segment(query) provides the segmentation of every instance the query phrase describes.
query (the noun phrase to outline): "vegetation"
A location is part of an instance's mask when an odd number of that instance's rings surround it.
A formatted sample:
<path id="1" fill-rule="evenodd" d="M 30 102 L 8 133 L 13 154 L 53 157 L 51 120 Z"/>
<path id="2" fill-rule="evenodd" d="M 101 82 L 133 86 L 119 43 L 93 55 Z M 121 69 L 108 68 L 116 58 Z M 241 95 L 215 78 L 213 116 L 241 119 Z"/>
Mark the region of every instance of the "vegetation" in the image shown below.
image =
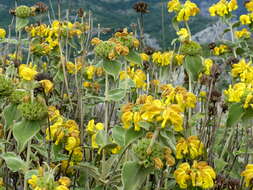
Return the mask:
<path id="1" fill-rule="evenodd" d="M 170 0 L 167 4 L 167 10 L 172 19 L 172 25 L 176 35 L 166 50 L 158 51 L 148 46 L 144 37 L 146 26 L 144 22 L 150 10 L 146 2 L 138 2 L 133 6 L 138 22 L 136 26 L 121 28 L 111 34 L 103 35 L 104 30 L 98 30 L 94 33 L 94 15 L 81 8 L 73 12 L 60 2 L 50 5 L 41 2 L 16 5 L 10 12 L 12 20 L 8 28 L 0 27 L 0 190 L 30 189 L 41 190 L 157 190 L 177 190 L 181 189 L 196 190 L 204 189 L 223 190 L 244 190 L 253 188 L 252 127 L 253 90 L 252 86 L 253 76 L 252 54 L 253 0 L 244 2 L 247 13 L 243 14 L 235 21 L 234 13 L 239 7 L 237 0 L 221 0 L 210 6 L 209 12 L 212 17 L 216 17 L 226 24 L 228 28 L 223 32 L 230 34 L 231 39 L 212 43 L 206 46 L 192 40 L 192 26 L 188 24 L 201 13 L 198 5 L 190 1 Z M 171 34 L 164 27 L 165 35 Z M 114 23 L 109 17 L 108 23 Z"/>

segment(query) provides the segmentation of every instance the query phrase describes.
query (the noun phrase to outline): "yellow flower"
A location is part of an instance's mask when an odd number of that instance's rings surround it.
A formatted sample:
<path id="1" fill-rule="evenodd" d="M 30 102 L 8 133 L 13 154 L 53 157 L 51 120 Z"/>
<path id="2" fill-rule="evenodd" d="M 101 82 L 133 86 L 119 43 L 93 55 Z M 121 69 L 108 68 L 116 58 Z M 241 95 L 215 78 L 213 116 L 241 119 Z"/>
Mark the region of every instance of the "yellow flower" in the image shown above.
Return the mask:
<path id="1" fill-rule="evenodd" d="M 213 61 L 210 59 L 205 59 L 204 62 L 205 71 L 204 74 L 209 75 L 211 74 L 211 70 L 213 65 Z"/>
<path id="2" fill-rule="evenodd" d="M 194 3 L 189 0 L 187 0 L 179 11 L 177 15 L 177 21 L 181 22 L 182 21 L 188 21 L 190 17 L 190 16 L 194 16 L 198 14 L 200 10 L 195 3 Z"/>
<path id="3" fill-rule="evenodd" d="M 97 149 L 95 148 L 99 148 L 99 147 L 96 141 L 96 135 L 98 134 L 93 134 L 91 138 L 92 140 L 92 146 L 91 144 L 92 148 Z"/>
<path id="4" fill-rule="evenodd" d="M 225 90 L 224 93 L 228 98 L 228 101 L 231 102 L 236 102 L 236 103 L 240 102 L 243 95 L 245 91 L 245 90 L 247 87 L 245 83 L 239 83 L 235 84 L 232 88 L 232 85 L 229 86 L 229 89 Z"/>
<path id="5" fill-rule="evenodd" d="M 150 57 L 145 53 L 141 53 L 140 56 L 143 62 L 144 61 L 149 61 L 150 59 Z"/>
<path id="6" fill-rule="evenodd" d="M 152 61 L 155 63 L 156 63 L 161 66 L 166 66 L 172 63 L 173 56 L 174 52 L 172 51 L 168 51 L 170 52 L 163 52 L 165 53 L 157 52 L 153 53 L 152 57 Z"/>
<path id="7" fill-rule="evenodd" d="M 112 154 L 118 154 L 120 152 L 121 148 L 122 147 L 118 146 L 116 147 L 111 150 Z"/>
<path id="8" fill-rule="evenodd" d="M 48 109 L 48 113 L 50 121 L 54 121 L 56 119 L 60 117 L 60 111 L 58 109 L 57 110 L 55 106 L 49 106 Z"/>
<path id="9" fill-rule="evenodd" d="M 244 5 L 245 5 L 246 9 L 250 12 L 252 12 L 253 10 L 253 1 L 251 0 L 250 1 L 246 1 Z"/>
<path id="10" fill-rule="evenodd" d="M 71 74 L 77 74 L 77 72 L 81 70 L 82 66 L 82 63 L 79 63 L 75 64 L 69 61 L 66 63 L 66 65 L 67 71 Z"/>
<path id="11" fill-rule="evenodd" d="M 190 159 L 194 159 L 199 156 L 203 154 L 203 150 L 204 146 L 202 142 L 198 139 L 199 138 L 195 136 L 191 136 L 186 139 L 182 138 L 181 137 L 176 146 L 176 157 L 177 159 L 181 159 L 186 156 L 188 155 L 192 158 Z"/>
<path id="12" fill-rule="evenodd" d="M 183 129 L 183 118 L 182 111 L 183 111 L 178 105 L 174 104 L 168 106 L 164 111 L 162 115 L 163 120 L 162 125 L 161 123 L 162 128 L 166 127 L 167 121 L 170 121 L 173 126 L 175 131 L 182 131 Z"/>
<path id="13" fill-rule="evenodd" d="M 249 15 L 241 15 L 240 18 L 240 22 L 244 25 L 246 25 L 251 24 L 251 20 Z"/>
<path id="14" fill-rule="evenodd" d="M 243 29 L 240 31 L 236 31 L 235 34 L 237 38 L 250 38 L 251 34 L 245 27 L 244 29 Z"/>
<path id="15" fill-rule="evenodd" d="M 41 80 L 40 82 L 42 86 L 43 87 L 46 94 L 50 93 L 52 91 L 54 84 L 49 80 Z"/>
<path id="16" fill-rule="evenodd" d="M 0 29 L 0 39 L 4 39 L 6 37 L 6 33 L 5 29 L 1 28 Z"/>
<path id="17" fill-rule="evenodd" d="M 2 177 L 0 177 L 0 187 L 4 186 L 4 182 Z"/>
<path id="18" fill-rule="evenodd" d="M 69 190 L 69 188 L 63 185 L 60 185 L 56 187 L 56 190 Z"/>
<path id="19" fill-rule="evenodd" d="M 180 2 L 178 1 L 180 0 L 170 0 L 167 5 L 168 11 L 168 12 L 172 12 L 177 11 L 175 12 L 179 11 L 179 10 L 181 6 Z"/>
<path id="20" fill-rule="evenodd" d="M 28 180 L 28 184 L 29 184 L 33 187 L 31 188 L 35 188 L 37 186 L 38 180 L 38 176 L 34 175 L 33 176 L 32 174 L 31 179 Z"/>
<path id="21" fill-rule="evenodd" d="M 96 68 L 92 65 L 91 65 L 87 67 L 86 73 L 88 77 L 89 80 L 93 79 L 95 72 Z"/>
<path id="22" fill-rule="evenodd" d="M 174 174 L 176 182 L 179 184 L 180 188 L 185 189 L 188 187 L 187 183 L 190 178 L 190 174 L 189 176 L 190 170 L 190 165 L 187 163 L 182 163 L 182 165 L 181 163 L 175 171 Z"/>
<path id="23" fill-rule="evenodd" d="M 136 88 L 145 88 L 146 86 L 146 81 L 145 83 L 146 77 L 146 75 L 142 70 L 138 69 L 137 71 L 136 69 L 134 76 L 132 78 L 133 82 L 134 81 Z"/>
<path id="24" fill-rule="evenodd" d="M 68 187 L 71 185 L 71 180 L 67 177 L 61 177 L 58 181 L 60 184 L 65 186 Z"/>
<path id="25" fill-rule="evenodd" d="M 194 161 L 192 167 L 190 174 L 192 183 L 192 186 L 195 187 L 197 186 L 206 189 L 212 188 L 214 185 L 214 180 L 216 177 L 215 171 L 214 171 L 212 167 L 209 166 L 206 162 L 200 161 L 201 162 Z"/>
<path id="26" fill-rule="evenodd" d="M 139 131 L 140 130 L 140 126 L 139 122 L 141 121 L 141 116 L 140 112 L 134 112 L 133 117 L 134 127 L 135 131 Z"/>
<path id="27" fill-rule="evenodd" d="M 214 185 L 214 180 L 216 177 L 216 175 L 212 167 L 209 166 L 206 162 L 200 161 L 201 162 L 194 161 L 192 167 L 187 163 L 183 163 L 179 165 L 179 166 L 174 173 L 174 174 L 176 181 L 182 189 L 186 189 L 190 183 L 191 181 L 191 185 L 194 187 L 201 187 L 205 189 L 212 188 Z"/>
<path id="28" fill-rule="evenodd" d="M 162 169 L 164 165 L 163 164 L 162 160 L 159 158 L 157 157 L 153 159 L 155 164 L 155 168 L 160 169 Z"/>
<path id="29" fill-rule="evenodd" d="M 228 3 L 227 7 L 228 5 L 228 9 L 230 12 L 237 9 L 238 7 L 237 0 L 232 0 Z"/>
<path id="30" fill-rule="evenodd" d="M 186 28 L 182 28 L 177 32 L 177 36 L 178 35 L 180 40 L 182 41 L 186 40 L 189 36 L 188 30 Z"/>
<path id="31" fill-rule="evenodd" d="M 97 45 L 101 42 L 103 41 L 96 37 L 91 40 L 91 44 L 94 46 L 95 45 Z"/>
<path id="32" fill-rule="evenodd" d="M 222 17 L 237 9 L 238 7 L 237 0 L 232 0 L 229 2 L 226 0 L 220 0 L 219 2 L 213 5 L 209 8 L 209 11 L 211 16 L 215 16 L 217 15 Z"/>
<path id="33" fill-rule="evenodd" d="M 185 56 L 180 54 L 176 54 L 175 57 L 176 61 L 178 65 L 182 65 L 184 60 L 184 58 Z"/>
<path id="34" fill-rule="evenodd" d="M 66 150 L 71 151 L 80 144 L 79 143 L 79 142 L 77 138 L 75 137 L 69 137 L 68 136 L 67 141 L 65 148 Z"/>
<path id="35" fill-rule="evenodd" d="M 243 104 L 243 108 L 247 109 L 249 106 L 249 104 L 251 101 L 253 99 L 253 95 L 251 93 L 247 95 L 245 101 L 244 106 Z M 253 104 L 250 104 L 251 106 L 252 108 L 253 106 Z"/>
<path id="36" fill-rule="evenodd" d="M 93 133 L 95 132 L 95 121 L 94 120 L 90 120 L 88 123 L 88 125 L 86 127 L 86 131 L 92 134 Z"/>
<path id="37" fill-rule="evenodd" d="M 213 51 L 214 55 L 220 55 L 225 53 L 228 52 L 229 49 L 228 46 L 222 44 L 220 45 L 215 47 Z"/>
<path id="38" fill-rule="evenodd" d="M 205 91 L 200 91 L 199 96 L 202 98 L 206 98 L 207 94 Z"/>
<path id="39" fill-rule="evenodd" d="M 34 79 L 34 78 L 37 74 L 36 67 L 34 66 L 35 67 L 30 66 L 32 65 L 28 66 L 24 64 L 21 64 L 19 67 L 19 75 L 22 79 L 27 80 L 29 81 Z"/>
<path id="40" fill-rule="evenodd" d="M 128 111 L 126 112 L 124 112 L 121 117 L 121 120 L 123 124 L 123 127 L 127 129 L 132 125 L 133 113 L 134 112 Z"/>
<path id="41" fill-rule="evenodd" d="M 245 186 L 248 187 L 252 184 L 251 181 L 252 183 L 253 175 L 253 164 L 248 164 L 245 169 L 241 174 L 242 177 L 243 175 L 245 182 Z"/>

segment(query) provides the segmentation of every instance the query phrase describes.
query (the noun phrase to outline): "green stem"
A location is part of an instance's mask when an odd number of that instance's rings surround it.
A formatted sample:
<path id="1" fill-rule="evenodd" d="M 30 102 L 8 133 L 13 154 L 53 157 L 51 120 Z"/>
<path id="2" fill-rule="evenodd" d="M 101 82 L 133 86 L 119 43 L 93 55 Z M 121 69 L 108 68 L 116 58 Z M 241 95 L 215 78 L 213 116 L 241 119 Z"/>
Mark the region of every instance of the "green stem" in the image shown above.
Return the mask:
<path id="1" fill-rule="evenodd" d="M 191 42 L 192 38 L 191 31 L 189 25 L 187 24 L 189 23 L 185 21 L 185 25 L 189 33 L 189 39 Z"/>
<path id="2" fill-rule="evenodd" d="M 105 79 L 105 113 L 104 117 L 105 119 L 104 123 L 105 127 L 105 130 L 108 131 L 108 116 L 109 100 L 109 96 L 108 98 L 109 94 L 109 77 L 107 73 L 106 72 Z"/>
<path id="3" fill-rule="evenodd" d="M 31 140 L 29 140 L 28 143 L 27 147 L 27 151 L 26 162 L 27 166 L 29 166 L 30 159 L 31 147 Z M 28 184 L 26 179 L 24 176 L 24 190 L 28 190 Z"/>

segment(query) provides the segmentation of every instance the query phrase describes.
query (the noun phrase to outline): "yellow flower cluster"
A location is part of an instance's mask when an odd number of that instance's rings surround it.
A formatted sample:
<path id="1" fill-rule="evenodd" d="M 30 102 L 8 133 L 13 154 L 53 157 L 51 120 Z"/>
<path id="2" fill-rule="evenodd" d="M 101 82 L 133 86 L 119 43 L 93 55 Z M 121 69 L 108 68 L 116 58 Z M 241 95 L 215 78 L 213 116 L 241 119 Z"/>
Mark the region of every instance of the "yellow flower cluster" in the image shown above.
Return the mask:
<path id="1" fill-rule="evenodd" d="M 196 102 L 196 97 L 192 94 L 184 91 L 182 87 L 174 88 L 170 85 L 167 85 L 172 88 L 166 88 L 163 93 L 164 98 L 162 100 L 158 99 L 155 99 L 151 96 L 143 95 L 138 98 L 135 104 L 127 104 L 122 107 L 122 112 L 121 120 L 125 129 L 133 126 L 136 131 L 140 130 L 140 121 L 160 123 L 161 127 L 164 128 L 169 125 L 173 126 L 175 131 L 183 131 L 183 112 L 186 107 L 194 107 Z"/>
<path id="2" fill-rule="evenodd" d="M 91 43 L 96 46 L 95 47 L 94 50 L 96 55 L 101 57 L 105 59 L 114 60 L 115 60 L 120 56 L 124 56 L 128 55 L 130 50 L 135 48 L 139 47 L 139 43 L 138 39 L 134 37 L 133 33 L 129 33 L 127 29 L 126 28 L 121 32 L 116 32 L 112 38 L 111 38 L 107 41 L 103 41 L 97 38 L 92 39 Z"/>
<path id="3" fill-rule="evenodd" d="M 237 9 L 238 7 L 237 0 L 229 0 L 231 1 L 224 0 L 220 0 L 219 2 L 213 5 L 209 8 L 210 15 L 213 16 L 220 16 L 222 17 L 229 14 L 231 12 Z"/>
<path id="4" fill-rule="evenodd" d="M 190 16 L 196 16 L 199 12 L 200 11 L 196 4 L 190 1 L 191 0 L 185 0 L 187 1 L 183 4 L 181 4 L 179 0 L 170 0 L 168 3 L 168 12 L 176 12 L 177 15 L 176 18 L 178 22 L 184 21 L 188 21 L 190 18 Z"/>
<path id="5" fill-rule="evenodd" d="M 66 61 L 66 66 L 68 73 L 72 74 L 76 74 L 80 71 L 82 67 L 82 63 L 76 63 L 76 64 L 70 61 L 68 61 L 67 63 Z"/>
<path id="6" fill-rule="evenodd" d="M 218 46 L 216 46 L 213 50 L 213 54 L 219 56 L 217 55 L 221 55 L 225 53 L 229 52 L 229 47 L 226 45 L 222 44 Z"/>
<path id="7" fill-rule="evenodd" d="M 242 175 L 245 179 L 244 178 L 245 182 L 245 186 L 247 187 L 252 186 L 253 172 L 253 164 L 248 164 L 245 169 L 241 174 L 241 177 Z"/>
<path id="8" fill-rule="evenodd" d="M 93 92 L 98 93 L 100 89 L 100 84 L 97 82 L 91 82 L 85 81 L 84 83 L 83 81 L 83 86 L 88 89 L 92 90 Z"/>
<path id="9" fill-rule="evenodd" d="M 239 77 L 241 82 L 249 83 L 253 84 L 252 82 L 253 80 L 253 68 L 252 63 L 251 61 L 247 63 L 245 59 L 241 59 L 238 64 L 233 64 L 232 67 L 233 67 L 231 73 L 233 77 Z"/>
<path id="10" fill-rule="evenodd" d="M 4 39 L 6 37 L 6 33 L 5 29 L 1 28 L 0 29 L 0 39 Z"/>
<path id="11" fill-rule="evenodd" d="M 22 64 L 19 67 L 19 74 L 20 78 L 24 79 L 25 80 L 29 81 L 33 80 L 35 76 L 36 76 L 38 72 L 36 70 L 36 66 L 32 66 L 32 64 L 28 65 Z"/>
<path id="12" fill-rule="evenodd" d="M 42 190 L 46 189 L 57 190 L 69 190 L 69 188 L 71 184 L 71 180 L 67 177 L 61 177 L 58 181 L 54 181 L 54 176 L 50 173 L 43 172 L 42 174 L 41 171 L 39 175 L 32 175 L 30 179 L 28 180 L 28 184 L 30 185 L 33 190 Z"/>
<path id="13" fill-rule="evenodd" d="M 235 34 L 237 38 L 250 38 L 251 34 L 250 30 L 249 32 L 246 28 L 243 29 L 239 31 L 236 31 Z"/>
<path id="14" fill-rule="evenodd" d="M 251 0 L 247 1 L 246 0 L 244 4 L 247 10 L 247 11 L 252 12 L 253 10 L 253 1 Z"/>
<path id="15" fill-rule="evenodd" d="M 161 66 L 166 66 L 172 64 L 174 62 L 178 65 L 184 64 L 183 63 L 184 57 L 185 56 L 181 54 L 177 54 L 172 51 L 164 52 L 163 53 L 159 51 L 154 53 L 153 53 L 152 57 L 152 61 L 158 65 Z"/>
<path id="16" fill-rule="evenodd" d="M 145 53 L 140 53 L 140 58 L 141 56 L 142 61 L 149 61 L 150 59 L 149 55 L 148 55 Z"/>
<path id="17" fill-rule="evenodd" d="M 74 23 L 68 22 L 61 22 L 57 20 L 53 21 L 53 22 L 51 26 L 50 25 L 42 24 L 38 26 L 31 26 L 26 28 L 26 30 L 32 39 L 36 39 L 38 40 L 33 40 L 33 42 L 30 49 L 32 53 L 40 55 L 47 55 L 51 53 L 51 51 L 56 50 L 59 46 L 59 39 L 62 37 L 73 38 L 71 37 L 78 36 L 82 35 L 85 31 L 87 31 L 89 27 L 85 24 L 78 23 L 78 22 Z"/>
<path id="18" fill-rule="evenodd" d="M 178 86 L 174 88 L 171 84 L 166 84 L 168 85 L 163 85 L 161 86 L 162 96 L 165 100 L 164 100 L 166 104 L 178 104 L 182 110 L 185 110 L 187 108 L 194 108 L 196 104 L 197 100 L 196 96 L 192 93 L 187 91 L 185 88 Z"/>
<path id="19" fill-rule="evenodd" d="M 201 160 L 200 162 L 194 161 L 191 167 L 190 164 L 186 162 L 179 165 L 177 169 L 175 170 L 174 174 L 176 181 L 182 189 L 186 189 L 189 185 L 190 184 L 194 187 L 200 187 L 204 189 L 212 188 L 214 185 L 214 181 L 216 177 L 216 176 L 215 172 L 212 167 L 208 165 L 209 164 Z"/>
<path id="20" fill-rule="evenodd" d="M 95 75 L 99 77 L 103 75 L 104 74 L 104 70 L 103 67 L 98 67 L 91 65 L 87 67 L 86 68 L 86 72 L 85 70 L 88 79 L 91 80 L 95 77 Z"/>
<path id="21" fill-rule="evenodd" d="M 53 90 L 54 84 L 49 80 L 41 80 L 40 83 L 43 88 L 45 93 L 47 94 L 51 92 Z"/>
<path id="22" fill-rule="evenodd" d="M 227 97 L 229 102 L 234 102 L 238 103 L 242 100 L 241 99 L 245 92 L 246 88 L 247 88 L 252 91 L 252 89 L 251 85 L 247 85 L 244 83 L 237 83 L 232 86 L 231 84 L 228 89 L 224 91 L 224 93 Z"/>
<path id="23" fill-rule="evenodd" d="M 205 69 L 204 74 L 209 76 L 210 74 L 211 76 L 211 70 L 214 63 L 213 64 L 213 60 L 209 59 L 205 59 L 204 61 L 204 65 Z"/>
<path id="24" fill-rule="evenodd" d="M 53 123 L 50 127 L 46 129 L 46 140 L 50 140 L 55 142 L 56 146 L 60 143 L 64 143 L 65 147 L 64 147 L 69 153 L 70 155 L 72 152 L 72 157 L 75 159 L 73 160 L 78 162 L 82 160 L 82 150 L 80 146 L 80 133 L 79 128 L 77 124 L 74 120 L 66 120 L 54 106 L 49 106 L 48 110 L 49 118 L 50 122 Z"/>
<path id="25" fill-rule="evenodd" d="M 187 40 L 189 37 L 189 33 L 187 29 L 186 28 L 182 28 L 177 32 L 177 36 L 178 35 L 180 40 L 183 41 Z"/>
<path id="26" fill-rule="evenodd" d="M 88 123 L 88 125 L 86 127 L 86 131 L 93 136 L 91 137 L 92 143 L 91 141 L 92 148 L 99 148 L 98 144 L 96 142 L 96 137 L 98 132 L 102 130 L 104 130 L 104 126 L 103 123 L 97 123 L 96 125 L 94 120 L 90 120 Z"/>
<path id="27" fill-rule="evenodd" d="M 176 148 L 176 157 L 177 159 L 181 159 L 187 156 L 190 156 L 191 159 L 194 159 L 203 154 L 204 145 L 199 139 L 197 136 L 191 136 L 186 139 L 181 137 L 177 143 Z"/>
<path id="28" fill-rule="evenodd" d="M 161 66 L 166 66 L 172 63 L 173 57 L 174 52 L 173 51 L 165 52 L 161 53 L 160 51 L 158 52 L 153 53 L 152 57 L 152 61 L 155 63 L 156 63 Z"/>
<path id="29" fill-rule="evenodd" d="M 133 68 L 128 67 L 127 69 L 127 73 L 126 71 L 121 71 L 120 74 L 120 80 L 124 80 L 128 78 L 132 79 L 135 84 L 136 88 L 141 88 L 145 89 L 147 85 L 145 81 L 146 81 L 147 78 L 145 72 L 143 70 L 139 69 L 136 70 Z"/>

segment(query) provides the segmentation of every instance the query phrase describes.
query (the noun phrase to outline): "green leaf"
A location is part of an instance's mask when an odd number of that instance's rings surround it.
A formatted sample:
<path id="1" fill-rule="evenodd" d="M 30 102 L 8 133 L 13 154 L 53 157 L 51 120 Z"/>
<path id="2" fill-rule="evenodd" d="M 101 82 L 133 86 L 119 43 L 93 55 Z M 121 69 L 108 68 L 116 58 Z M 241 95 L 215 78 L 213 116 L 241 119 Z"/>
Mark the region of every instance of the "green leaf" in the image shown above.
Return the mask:
<path id="1" fill-rule="evenodd" d="M 133 127 L 132 127 L 128 129 L 125 134 L 125 145 L 127 145 L 131 143 L 144 135 L 144 131 L 142 130 L 139 131 L 135 131 Z"/>
<path id="2" fill-rule="evenodd" d="M 235 22 L 232 26 L 232 28 L 235 28 L 240 27 L 241 23 L 242 22 L 239 21 Z"/>
<path id="3" fill-rule="evenodd" d="M 8 105 L 3 111 L 3 114 L 5 122 L 5 128 L 8 129 L 12 124 L 13 126 L 15 119 L 16 121 L 20 119 L 20 114 L 17 108 L 17 105 L 11 104 L 12 105 Z"/>
<path id="4" fill-rule="evenodd" d="M 13 133 L 14 137 L 18 144 L 18 151 L 21 152 L 23 151 L 28 141 L 32 139 L 37 133 L 40 129 L 40 122 L 36 121 L 33 121 L 23 120 L 19 122 L 15 124 L 14 123 L 13 129 Z"/>
<path id="5" fill-rule="evenodd" d="M 114 126 L 112 129 L 112 137 L 115 142 L 119 145 L 123 147 L 124 145 L 125 135 L 126 131 L 123 127 L 119 126 Z"/>
<path id="6" fill-rule="evenodd" d="M 117 102 L 121 100 L 125 97 L 125 90 L 123 89 L 117 88 L 119 89 L 113 89 L 109 91 L 108 95 L 109 101 L 113 101 Z"/>
<path id="7" fill-rule="evenodd" d="M 118 61 L 114 61 L 106 60 L 104 58 L 103 63 L 103 68 L 104 68 L 106 73 L 113 76 L 115 80 L 116 79 L 117 79 L 118 76 L 121 69 L 121 65 Z"/>
<path id="8" fill-rule="evenodd" d="M 228 116 L 226 124 L 227 126 L 231 127 L 237 124 L 242 117 L 244 113 L 244 111 L 243 107 L 241 103 L 235 103 L 233 104 L 229 107 L 229 109 Z"/>
<path id="9" fill-rule="evenodd" d="M 142 60 L 139 54 L 136 52 L 132 50 L 131 50 L 127 56 L 125 56 L 125 59 L 130 62 L 132 62 L 138 65 L 141 65 L 142 64 Z"/>
<path id="10" fill-rule="evenodd" d="M 227 162 L 226 162 L 221 158 L 218 158 L 214 159 L 214 164 L 216 172 L 219 173 L 222 171 L 227 164 Z"/>
<path id="11" fill-rule="evenodd" d="M 145 168 L 144 168 L 135 161 L 131 161 L 133 162 L 126 162 L 123 167 L 122 172 L 123 190 L 139 190 L 144 182 L 147 176 L 150 172 L 150 170 Z"/>
<path id="12" fill-rule="evenodd" d="M 5 152 L 7 153 L 3 153 L 1 156 L 5 161 L 7 165 L 7 166 L 11 171 L 16 172 L 20 170 L 25 170 L 27 167 L 26 163 L 20 158 L 21 157 L 12 152 Z"/>
<path id="13" fill-rule="evenodd" d="M 131 88 L 135 87 L 135 84 L 133 80 L 128 78 L 127 79 L 121 80 L 119 81 L 119 85 L 120 87 L 125 89 L 126 87 L 127 90 Z"/>
<path id="14" fill-rule="evenodd" d="M 184 68 L 185 68 L 188 74 L 191 79 L 191 80 L 196 81 L 197 81 L 199 74 L 203 69 L 203 67 L 202 60 L 200 56 L 191 56 L 187 55 L 185 58 L 184 64 Z"/>
<path id="15" fill-rule="evenodd" d="M 16 31 L 19 31 L 29 24 L 29 19 L 25 18 L 22 18 L 16 17 Z"/>

